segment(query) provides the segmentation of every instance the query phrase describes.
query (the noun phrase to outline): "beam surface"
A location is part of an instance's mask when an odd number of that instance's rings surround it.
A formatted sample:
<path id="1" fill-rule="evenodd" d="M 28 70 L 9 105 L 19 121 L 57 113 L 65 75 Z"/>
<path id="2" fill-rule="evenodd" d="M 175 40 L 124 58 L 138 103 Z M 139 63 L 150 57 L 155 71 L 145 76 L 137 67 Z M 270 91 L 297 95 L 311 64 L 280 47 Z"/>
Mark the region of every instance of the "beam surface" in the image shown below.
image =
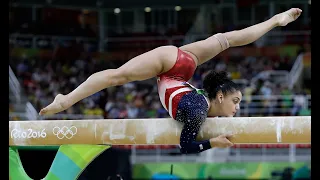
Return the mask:
<path id="1" fill-rule="evenodd" d="M 174 145 L 179 144 L 179 140 L 182 127 L 181 123 L 169 118 L 160 118 L 156 119 L 117 119 L 85 120 L 54 120 L 14 121 L 9 121 L 9 146 L 23 146 L 46 145 L 81 144 L 89 144 L 138 145 Z M 277 117 L 245 117 L 223 118 L 208 118 L 202 126 L 196 140 L 205 140 L 226 133 L 235 135 L 231 140 L 234 144 L 252 144 L 256 143 L 265 144 L 279 143 L 294 144 L 311 144 L 311 116 L 281 116 Z"/>

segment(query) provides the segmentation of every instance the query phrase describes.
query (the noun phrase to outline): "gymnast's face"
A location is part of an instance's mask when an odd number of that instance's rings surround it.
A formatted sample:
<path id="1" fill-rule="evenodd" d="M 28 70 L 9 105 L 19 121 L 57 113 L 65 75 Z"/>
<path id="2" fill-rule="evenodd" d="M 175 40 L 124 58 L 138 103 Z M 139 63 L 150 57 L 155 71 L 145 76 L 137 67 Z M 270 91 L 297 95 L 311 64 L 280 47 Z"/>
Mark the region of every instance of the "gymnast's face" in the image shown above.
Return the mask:
<path id="1" fill-rule="evenodd" d="M 232 93 L 228 93 L 227 95 L 223 95 L 222 93 L 218 93 L 217 95 L 217 99 L 216 103 L 218 106 L 219 112 L 219 116 L 229 117 L 233 117 L 240 108 L 240 103 L 242 99 L 242 94 L 240 91 L 236 91 Z"/>

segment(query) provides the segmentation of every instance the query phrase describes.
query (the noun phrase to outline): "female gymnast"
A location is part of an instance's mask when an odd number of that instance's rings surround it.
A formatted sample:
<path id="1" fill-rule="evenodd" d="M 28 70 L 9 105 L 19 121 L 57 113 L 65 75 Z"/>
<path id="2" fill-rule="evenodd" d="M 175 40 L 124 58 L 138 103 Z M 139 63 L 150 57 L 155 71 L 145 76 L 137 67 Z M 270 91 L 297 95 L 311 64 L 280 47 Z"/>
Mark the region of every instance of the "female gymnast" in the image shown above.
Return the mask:
<path id="1" fill-rule="evenodd" d="M 284 12 L 277 14 L 265 21 L 241 30 L 237 30 L 229 32 L 216 34 L 206 39 L 182 46 L 178 48 L 174 46 L 165 46 L 159 47 L 133 58 L 117 69 L 110 69 L 94 73 L 85 81 L 70 93 L 65 95 L 59 94 L 55 97 L 54 101 L 39 112 L 40 115 L 48 115 L 57 113 L 65 110 L 81 100 L 97 92 L 109 87 L 121 85 L 133 81 L 140 81 L 155 77 L 157 77 L 158 91 L 161 103 L 173 119 L 185 123 L 181 133 L 180 144 L 181 153 L 198 153 L 214 147 L 224 148 L 232 146 L 234 144 L 230 141 L 231 135 L 223 135 L 200 142 L 196 141 L 196 138 L 201 125 L 205 121 L 207 117 L 225 116 L 230 117 L 234 116 L 239 108 L 239 104 L 242 98 L 242 95 L 237 85 L 228 78 L 225 72 L 209 72 L 204 79 L 203 85 L 203 89 L 198 89 L 186 82 L 192 77 L 196 67 L 215 57 L 216 55 L 230 47 L 242 46 L 252 43 L 274 28 L 280 26 L 284 26 L 296 20 L 300 15 L 303 10 L 296 8 L 292 8 Z"/>

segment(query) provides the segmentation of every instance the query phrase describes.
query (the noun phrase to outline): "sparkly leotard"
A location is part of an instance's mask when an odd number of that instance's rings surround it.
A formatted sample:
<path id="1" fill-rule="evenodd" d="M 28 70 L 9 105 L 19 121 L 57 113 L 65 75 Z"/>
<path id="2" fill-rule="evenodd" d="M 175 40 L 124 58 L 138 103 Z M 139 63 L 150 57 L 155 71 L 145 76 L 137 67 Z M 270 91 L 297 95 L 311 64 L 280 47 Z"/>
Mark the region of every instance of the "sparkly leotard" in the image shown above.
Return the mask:
<path id="1" fill-rule="evenodd" d="M 192 57 L 188 54 L 179 49 L 178 50 L 178 54 L 176 62 L 174 66 L 168 71 L 157 76 L 158 91 L 161 102 L 163 106 L 169 113 L 172 118 L 185 124 L 184 125 L 181 133 L 180 142 L 181 149 L 180 149 L 182 153 L 196 153 L 201 152 L 207 149 L 211 148 L 209 140 L 199 142 L 195 141 L 202 123 L 206 120 L 208 111 L 209 104 L 203 93 L 198 89 L 186 82 L 193 76 L 193 74 L 196 68 L 196 65 Z"/>

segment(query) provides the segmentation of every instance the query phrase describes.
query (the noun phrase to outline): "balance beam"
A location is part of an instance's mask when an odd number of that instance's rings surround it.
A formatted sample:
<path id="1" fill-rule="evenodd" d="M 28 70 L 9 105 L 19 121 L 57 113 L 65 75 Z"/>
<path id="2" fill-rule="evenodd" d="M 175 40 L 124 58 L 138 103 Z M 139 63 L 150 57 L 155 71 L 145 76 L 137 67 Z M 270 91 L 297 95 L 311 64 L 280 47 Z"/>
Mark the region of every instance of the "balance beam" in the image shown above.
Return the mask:
<path id="1" fill-rule="evenodd" d="M 112 119 L 90 120 L 53 120 L 13 121 L 9 121 L 9 146 L 24 146 L 78 144 L 99 144 L 122 145 L 174 145 L 179 144 L 180 135 L 183 124 L 170 118 L 158 118 L 154 119 Z M 311 116 L 280 116 L 278 117 L 245 117 L 223 118 L 208 118 L 202 126 L 196 140 L 205 140 L 226 133 L 235 134 L 231 141 L 236 144 L 251 144 L 255 143 L 264 144 L 280 143 L 291 144 L 311 144 Z"/>

